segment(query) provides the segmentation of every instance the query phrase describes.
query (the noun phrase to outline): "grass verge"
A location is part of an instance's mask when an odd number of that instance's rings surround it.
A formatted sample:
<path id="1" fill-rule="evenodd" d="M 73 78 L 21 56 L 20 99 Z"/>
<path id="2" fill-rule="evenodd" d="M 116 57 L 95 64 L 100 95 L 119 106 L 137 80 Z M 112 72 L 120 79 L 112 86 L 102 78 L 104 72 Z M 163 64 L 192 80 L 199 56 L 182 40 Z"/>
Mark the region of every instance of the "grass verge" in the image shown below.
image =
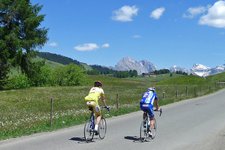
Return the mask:
<path id="1" fill-rule="evenodd" d="M 91 86 L 92 85 L 87 86 L 71 87 L 46 87 L 32 88 L 20 90 L 0 91 L 0 140 L 22 136 L 40 132 L 57 130 L 58 129 L 76 125 L 83 123 L 89 118 L 89 112 L 83 99 L 87 94 Z M 185 76 L 183 77 L 179 76 L 170 78 L 169 76 L 144 78 L 121 79 L 104 76 L 91 76 L 91 81 L 100 80 L 103 82 L 104 90 L 106 94 L 107 103 L 112 109 L 109 116 L 117 116 L 139 110 L 139 101 L 144 91 L 150 86 L 155 85 L 160 100 L 160 105 L 164 105 L 185 99 L 196 97 L 211 93 L 225 87 L 225 85 L 218 85 L 218 81 L 225 81 L 225 74 L 214 76 L 204 79 L 191 76 Z M 51 105 L 50 100 L 53 99 L 53 123 L 50 127 L 50 117 Z"/>

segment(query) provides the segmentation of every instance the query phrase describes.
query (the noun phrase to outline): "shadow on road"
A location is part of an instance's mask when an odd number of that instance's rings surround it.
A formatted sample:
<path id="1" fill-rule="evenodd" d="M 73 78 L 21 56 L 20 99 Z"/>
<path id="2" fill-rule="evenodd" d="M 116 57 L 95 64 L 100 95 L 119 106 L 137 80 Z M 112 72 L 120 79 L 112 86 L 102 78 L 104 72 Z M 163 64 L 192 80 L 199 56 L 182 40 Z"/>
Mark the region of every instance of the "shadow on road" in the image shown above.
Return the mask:
<path id="1" fill-rule="evenodd" d="M 77 143 L 86 143 L 86 139 L 85 141 L 84 137 L 73 137 L 68 140 L 77 141 Z"/>
<path id="2" fill-rule="evenodd" d="M 125 136 L 124 139 L 130 140 L 134 142 L 141 142 L 139 137 L 135 136 Z"/>
<path id="3" fill-rule="evenodd" d="M 89 143 L 95 142 L 93 140 L 88 142 L 87 143 L 84 137 L 73 137 L 68 140 L 75 141 L 80 144 Z"/>

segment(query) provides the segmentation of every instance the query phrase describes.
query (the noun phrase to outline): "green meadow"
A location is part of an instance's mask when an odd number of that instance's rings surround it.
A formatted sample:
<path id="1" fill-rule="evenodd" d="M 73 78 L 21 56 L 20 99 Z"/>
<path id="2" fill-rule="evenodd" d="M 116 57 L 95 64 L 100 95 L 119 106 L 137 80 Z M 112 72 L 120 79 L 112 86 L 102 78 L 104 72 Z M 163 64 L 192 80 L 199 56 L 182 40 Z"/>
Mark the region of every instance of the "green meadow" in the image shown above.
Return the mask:
<path id="1" fill-rule="evenodd" d="M 193 76 L 170 75 L 170 74 L 147 77 L 127 78 L 123 79 L 106 76 L 87 76 L 88 84 L 84 86 L 50 87 L 38 87 L 16 90 L 10 90 L 0 91 L 0 140 L 41 132 L 52 131 L 58 129 L 76 125 L 84 123 L 88 118 L 90 113 L 86 107 L 84 99 L 95 80 L 101 80 L 103 83 L 103 87 L 107 100 L 107 104 L 111 107 L 110 116 L 115 116 L 139 110 L 139 101 L 144 91 L 151 86 L 155 86 L 160 100 L 160 105 L 164 105 L 185 99 L 187 99 L 204 95 L 214 92 L 225 87 L 224 80 L 225 82 L 225 73 L 221 73 L 210 77 L 204 78 Z M 52 121 L 51 119 L 50 114 L 52 114 Z M 50 103 L 52 99 L 53 103 Z"/>

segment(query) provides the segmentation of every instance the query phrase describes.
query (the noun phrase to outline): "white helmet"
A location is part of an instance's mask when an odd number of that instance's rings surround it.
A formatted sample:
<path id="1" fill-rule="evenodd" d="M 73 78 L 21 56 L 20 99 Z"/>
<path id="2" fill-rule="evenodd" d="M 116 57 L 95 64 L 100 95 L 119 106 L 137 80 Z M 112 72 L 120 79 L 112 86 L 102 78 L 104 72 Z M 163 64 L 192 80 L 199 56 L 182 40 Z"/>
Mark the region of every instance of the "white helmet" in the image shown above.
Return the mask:
<path id="1" fill-rule="evenodd" d="M 154 91 L 155 93 L 155 87 L 150 87 L 149 86 L 148 91 Z"/>

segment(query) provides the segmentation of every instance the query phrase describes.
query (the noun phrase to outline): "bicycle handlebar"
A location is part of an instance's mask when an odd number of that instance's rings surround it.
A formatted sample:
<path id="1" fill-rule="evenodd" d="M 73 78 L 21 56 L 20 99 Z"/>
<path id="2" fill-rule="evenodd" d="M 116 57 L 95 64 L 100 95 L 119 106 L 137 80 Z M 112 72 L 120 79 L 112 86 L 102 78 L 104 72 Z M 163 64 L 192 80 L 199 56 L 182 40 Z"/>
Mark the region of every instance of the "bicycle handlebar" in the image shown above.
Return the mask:
<path id="1" fill-rule="evenodd" d="M 160 112 L 159 116 L 163 115 L 162 114 L 162 108 L 160 108 Z"/>
<path id="2" fill-rule="evenodd" d="M 163 115 L 162 114 L 162 108 L 161 108 L 158 110 L 155 109 L 154 111 L 158 111 L 159 112 L 159 116 Z"/>
<path id="3" fill-rule="evenodd" d="M 108 112 L 110 112 L 110 107 L 108 106 L 101 106 L 101 108 L 103 108 L 107 109 Z"/>

